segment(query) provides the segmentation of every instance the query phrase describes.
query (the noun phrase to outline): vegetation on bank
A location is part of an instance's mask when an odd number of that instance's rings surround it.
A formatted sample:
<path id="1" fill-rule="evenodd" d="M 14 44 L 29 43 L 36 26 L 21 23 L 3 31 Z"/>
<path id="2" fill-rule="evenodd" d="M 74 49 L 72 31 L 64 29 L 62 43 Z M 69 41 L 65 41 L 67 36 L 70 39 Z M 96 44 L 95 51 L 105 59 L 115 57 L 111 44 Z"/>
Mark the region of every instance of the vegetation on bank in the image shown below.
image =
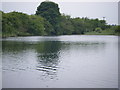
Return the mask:
<path id="1" fill-rule="evenodd" d="M 42 2 L 37 8 L 36 14 L 34 15 L 28 15 L 21 12 L 15 12 L 5 13 L 1 11 L 0 13 L 2 13 L 2 37 L 20 36 L 35 36 L 52 35 L 71 35 L 76 34 L 81 35 L 79 34 L 100 35 L 120 35 L 120 26 L 112 25 L 107 25 L 106 21 L 104 20 L 94 19 L 90 19 L 86 17 L 84 18 L 75 17 L 77 18 L 72 18 L 68 15 L 62 14 L 59 12 L 59 9 L 58 4 L 48 1 L 44 1 L 46 2 Z"/>
<path id="2" fill-rule="evenodd" d="M 85 35 L 120 35 L 120 26 L 110 26 L 112 27 L 104 30 L 102 30 L 99 32 L 94 31 L 85 33 Z"/>

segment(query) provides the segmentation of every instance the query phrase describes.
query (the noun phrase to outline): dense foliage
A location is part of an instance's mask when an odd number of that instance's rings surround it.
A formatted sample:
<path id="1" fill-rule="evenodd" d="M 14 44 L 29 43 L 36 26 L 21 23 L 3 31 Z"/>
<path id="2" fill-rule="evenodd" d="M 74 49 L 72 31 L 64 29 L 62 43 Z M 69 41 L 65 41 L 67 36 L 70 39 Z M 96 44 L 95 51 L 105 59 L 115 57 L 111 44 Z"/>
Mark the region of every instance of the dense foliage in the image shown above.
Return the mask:
<path id="1" fill-rule="evenodd" d="M 57 4 L 53 2 L 48 1 L 46 2 L 47 1 L 43 2 L 37 7 L 36 15 L 42 16 L 44 18 L 48 21 L 49 21 L 52 26 L 53 26 L 54 30 L 51 34 L 56 35 L 57 34 L 57 30 L 60 19 L 60 14 L 58 4 Z"/>
<path id="2" fill-rule="evenodd" d="M 3 37 L 16 36 L 22 36 L 35 35 L 39 36 L 44 35 L 64 35 L 81 34 L 102 34 L 119 35 L 120 33 L 120 26 L 112 25 L 107 25 L 106 21 L 104 20 L 94 19 L 90 19 L 86 17 L 84 18 L 75 17 L 77 18 L 72 18 L 68 15 L 60 14 L 58 4 L 48 1 L 44 1 L 46 2 L 42 2 L 37 8 L 36 14 L 34 15 L 29 15 L 19 12 L 13 12 L 7 13 L 1 12 L 0 13 L 2 13 L 2 35 Z"/>
<path id="3" fill-rule="evenodd" d="M 21 36 L 36 35 L 50 35 L 50 31 L 51 33 L 53 29 L 52 28 L 51 24 L 43 18 L 39 16 L 35 15 L 29 15 L 22 13 L 18 12 L 4 13 L 2 11 L 2 35 L 3 37 L 14 36 Z"/>

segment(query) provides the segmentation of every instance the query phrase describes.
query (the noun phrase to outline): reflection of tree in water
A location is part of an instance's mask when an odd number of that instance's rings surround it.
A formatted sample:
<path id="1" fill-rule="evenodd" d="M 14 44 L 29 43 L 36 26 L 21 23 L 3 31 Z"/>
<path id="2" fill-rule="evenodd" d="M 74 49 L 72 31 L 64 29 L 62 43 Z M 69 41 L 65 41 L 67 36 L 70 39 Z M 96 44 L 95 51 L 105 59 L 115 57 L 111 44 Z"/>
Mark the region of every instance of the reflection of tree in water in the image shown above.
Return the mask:
<path id="1" fill-rule="evenodd" d="M 37 42 L 25 42 L 9 41 L 3 41 L 2 46 L 3 44 L 3 54 L 5 55 L 7 53 L 13 53 L 9 55 L 15 56 L 17 54 L 22 53 L 27 51 L 25 50 L 32 50 L 34 52 L 35 49 L 37 56 L 37 60 L 38 64 L 37 66 L 37 70 L 42 71 L 43 71 L 43 73 L 44 77 L 48 77 L 48 79 L 50 75 L 50 79 L 51 78 L 55 77 L 59 61 L 59 57 L 60 51 L 62 45 L 61 42 L 57 41 L 53 41 Z"/>
<path id="2" fill-rule="evenodd" d="M 8 53 L 8 52 L 12 53 L 17 52 L 15 53 L 28 49 L 28 44 L 27 44 L 23 42 L 9 41 L 2 41 L 2 50 L 4 54 L 5 52 Z"/>
<path id="3" fill-rule="evenodd" d="M 8 54 L 12 56 L 16 56 L 16 54 L 19 56 L 19 53 L 23 53 L 21 54 L 20 55 L 21 56 L 25 53 L 31 52 L 36 54 L 34 55 L 37 55 L 37 63 L 38 63 L 36 67 L 37 70 L 42 71 L 40 74 L 42 73 L 43 76 L 40 78 L 48 79 L 52 79 L 56 77 L 57 75 L 59 61 L 60 52 L 62 52 L 61 54 L 67 50 L 78 50 L 82 52 L 85 52 L 87 55 L 87 50 L 88 52 L 91 51 L 99 51 L 99 49 L 103 49 L 105 46 L 106 45 L 105 42 L 68 42 L 52 41 L 48 41 L 40 42 L 42 41 L 34 42 L 26 42 L 10 41 L 3 41 L 2 44 L 3 48 L 2 46 L 3 53 L 1 54 L 5 56 L 7 54 Z M 15 60 L 17 61 L 20 59 L 18 58 Z M 23 57 L 23 59 L 27 59 L 25 58 Z M 29 57 L 29 54 L 28 55 Z"/>
<path id="4" fill-rule="evenodd" d="M 49 76 L 51 77 L 49 78 L 53 78 L 53 75 L 56 75 L 56 72 L 58 67 L 59 59 L 59 55 L 62 43 L 61 45 L 61 42 L 57 41 L 50 41 L 48 42 L 42 42 L 38 44 L 37 44 L 36 48 L 38 60 L 36 61 L 38 61 L 37 70 L 46 72 L 46 75 Z"/>

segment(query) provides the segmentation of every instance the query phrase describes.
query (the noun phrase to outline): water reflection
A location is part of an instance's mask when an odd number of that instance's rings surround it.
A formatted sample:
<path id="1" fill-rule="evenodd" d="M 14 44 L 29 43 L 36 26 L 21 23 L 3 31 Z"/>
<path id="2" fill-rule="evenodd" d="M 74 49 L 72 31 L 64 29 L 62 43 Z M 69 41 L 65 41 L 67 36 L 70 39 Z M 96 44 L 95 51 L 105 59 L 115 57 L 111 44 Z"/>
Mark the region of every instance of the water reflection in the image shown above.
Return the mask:
<path id="1" fill-rule="evenodd" d="M 36 71 L 37 70 L 46 72 L 46 75 L 56 75 L 57 69 L 58 69 L 58 65 L 60 61 L 59 60 L 59 56 L 62 45 L 61 42 L 57 41 L 58 42 L 53 41 L 49 42 L 43 42 L 39 44 L 36 45 L 37 58 L 38 56 L 37 61 L 38 63 Z M 54 76 L 50 77 L 53 78 L 53 77 Z"/>
<path id="2" fill-rule="evenodd" d="M 45 66 L 50 66 L 48 67 L 55 65 L 55 67 L 58 63 L 59 59 L 59 55 L 61 48 L 62 45 L 61 42 L 56 42 L 53 41 L 49 42 L 41 42 L 43 43 L 39 44 L 36 46 L 36 50 L 38 58 L 38 62 Z"/>
<path id="3" fill-rule="evenodd" d="M 81 37 L 76 36 L 78 37 L 69 37 L 71 38 L 63 37 L 50 37 L 52 38 L 46 37 L 34 37 L 28 37 L 24 39 L 24 37 L 22 37 L 18 40 L 15 38 L 10 38 L 10 40 L 3 40 L 3 44 L 2 42 L 3 48 L 3 72 L 4 70 L 3 75 L 4 87 L 14 86 L 15 85 L 19 86 L 19 83 L 23 83 L 22 85 L 25 87 L 29 86 L 29 85 L 32 81 L 36 84 L 32 87 L 36 86 L 40 88 L 45 87 L 47 87 L 46 86 L 44 82 L 45 81 L 49 82 L 46 84 L 50 87 L 61 87 L 59 86 L 67 87 L 64 85 L 68 85 L 68 87 L 70 87 L 75 83 L 73 87 L 83 87 L 87 85 L 92 85 L 90 84 L 91 82 L 94 87 L 93 80 L 96 80 L 96 85 L 101 85 L 100 81 L 106 80 L 105 83 L 109 83 L 105 77 L 109 75 L 109 78 L 113 78 L 114 81 L 114 77 L 112 77 L 111 71 L 115 71 L 115 68 L 112 68 L 114 64 L 113 60 L 116 56 L 115 51 L 116 47 L 114 43 L 113 44 L 114 38 L 114 37 L 110 39 L 105 37 L 101 38 L 100 36 L 100 41 L 95 38 L 97 37 L 93 37 L 90 39 L 87 37 L 80 40 Z M 16 80 L 17 82 L 8 83 L 8 79 L 9 81 Z M 23 82 L 23 78 L 26 81 L 31 81 L 29 82 Z M 17 77 L 21 75 L 22 79 Z M 106 73 L 103 76 L 102 73 Z M 65 82 L 65 84 L 63 83 L 61 82 Z M 109 84 L 105 84 L 106 86 Z M 32 38 L 33 40 L 30 39 Z M 76 39 L 78 40 L 73 40 Z M 100 78 L 97 77 L 99 76 Z"/>
<path id="4" fill-rule="evenodd" d="M 29 49 L 33 49 L 34 47 L 34 45 L 29 44 L 31 43 L 24 42 L 10 41 L 3 41 L 2 44 L 2 48 L 3 54 L 7 53 L 11 53 L 16 54 Z"/>
<path id="5" fill-rule="evenodd" d="M 27 63 L 25 62 L 27 58 L 24 57 L 26 57 L 25 55 L 27 54 L 31 60 L 33 58 L 32 55 L 29 55 L 30 50 L 32 54 L 36 54 L 35 57 L 36 55 L 36 60 L 34 60 L 34 62 L 37 61 L 36 70 L 46 72 L 42 74 L 44 75 L 42 76 L 50 76 L 50 78 L 52 78 L 54 77 L 49 75 L 56 75 L 57 70 L 58 68 L 59 60 L 59 56 L 62 45 L 60 41 L 42 42 L 35 42 L 37 43 L 31 42 L 25 42 L 9 41 L 3 41 L 3 56 L 9 55 L 7 57 L 7 59 L 11 59 L 11 57 L 14 59 L 10 60 L 11 65 L 14 62 L 15 63 L 13 67 L 15 68 L 13 69 L 18 68 L 18 66 L 16 65 L 20 64 L 20 61 L 23 61 L 21 62 L 24 67 L 25 70 L 25 67 L 27 70 L 28 68 L 28 66 L 27 68 L 25 66 L 23 63 L 23 62 Z M 23 68 L 20 68 L 19 66 L 19 70 L 23 70 Z M 22 56 L 19 54 L 23 53 Z M 35 68 L 33 67 L 29 67 L 29 68 Z M 7 70 L 9 69 L 5 69 L 3 70 Z M 3 64 L 5 61 L 4 59 Z M 13 71 L 12 69 L 11 71 Z"/>

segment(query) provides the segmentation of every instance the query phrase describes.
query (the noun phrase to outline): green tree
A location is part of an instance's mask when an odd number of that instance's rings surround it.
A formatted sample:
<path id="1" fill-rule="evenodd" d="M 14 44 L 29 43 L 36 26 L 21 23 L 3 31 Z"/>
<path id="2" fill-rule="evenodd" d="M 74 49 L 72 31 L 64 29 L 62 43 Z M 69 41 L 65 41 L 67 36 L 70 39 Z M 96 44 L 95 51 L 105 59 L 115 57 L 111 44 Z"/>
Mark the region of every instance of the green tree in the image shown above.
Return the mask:
<path id="1" fill-rule="evenodd" d="M 53 27 L 45 18 L 44 21 L 44 25 L 45 31 L 45 35 L 52 35 L 52 34 L 54 31 Z"/>
<path id="2" fill-rule="evenodd" d="M 115 33 L 118 35 L 120 35 L 120 25 L 116 26 L 114 26 Z"/>
<path id="3" fill-rule="evenodd" d="M 98 27 L 99 28 L 95 28 L 95 31 L 99 33 L 101 33 L 102 29 Z"/>
<path id="4" fill-rule="evenodd" d="M 30 19 L 29 25 L 30 25 L 28 32 L 29 33 L 33 35 L 44 35 L 45 34 L 44 30 L 45 31 L 44 23 L 44 19 L 42 17 L 34 15 L 32 15 L 28 17 L 30 17 Z"/>
<path id="5" fill-rule="evenodd" d="M 72 23 L 74 27 L 73 35 L 74 34 L 84 34 L 85 26 L 84 21 L 82 19 L 78 18 L 74 18 L 73 20 L 72 18 Z"/>
<path id="6" fill-rule="evenodd" d="M 71 35 L 72 34 L 74 30 L 74 26 L 72 25 L 72 21 L 69 15 L 66 16 L 64 15 L 61 16 L 61 20 L 59 24 L 60 29 L 59 27 L 57 34 L 58 32 L 58 35 L 63 35 L 61 34 L 66 35 Z"/>
<path id="7" fill-rule="evenodd" d="M 28 33 L 26 33 L 28 29 L 29 23 L 29 19 L 28 15 L 23 13 L 17 12 L 12 12 L 8 13 L 3 13 L 2 16 L 2 28 L 3 36 L 14 36 L 21 35 L 25 35 Z"/>
<path id="8" fill-rule="evenodd" d="M 60 14 L 58 4 L 57 4 L 53 2 L 47 1 L 45 1 L 41 3 L 37 8 L 36 15 L 39 15 L 43 17 L 48 21 L 49 21 L 52 26 L 53 26 L 54 30 L 52 33 L 53 35 L 56 34 L 57 30 L 60 17 Z"/>

